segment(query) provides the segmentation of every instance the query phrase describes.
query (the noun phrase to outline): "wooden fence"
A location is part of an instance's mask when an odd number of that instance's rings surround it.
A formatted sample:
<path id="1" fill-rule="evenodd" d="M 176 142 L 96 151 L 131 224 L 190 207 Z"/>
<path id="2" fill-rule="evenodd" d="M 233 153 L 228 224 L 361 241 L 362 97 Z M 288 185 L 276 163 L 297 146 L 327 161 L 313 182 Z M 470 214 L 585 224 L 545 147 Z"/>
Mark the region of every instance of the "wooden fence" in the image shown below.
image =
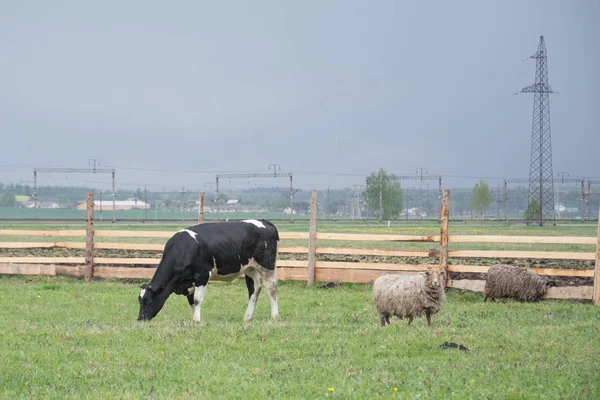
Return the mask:
<path id="1" fill-rule="evenodd" d="M 567 286 L 550 288 L 546 297 L 566 299 L 592 299 L 600 306 L 600 222 L 597 237 L 584 237 L 449 235 L 448 208 L 449 191 L 445 190 L 443 195 L 440 234 L 428 236 L 402 235 L 326 233 L 317 232 L 316 215 L 316 191 L 311 194 L 311 220 L 309 232 L 280 232 L 280 239 L 307 240 L 307 246 L 280 246 L 279 253 L 299 255 L 301 259 L 278 259 L 278 277 L 282 280 L 302 280 L 311 285 L 316 281 L 332 282 L 371 282 L 383 273 L 412 274 L 430 269 L 438 269 L 452 273 L 486 273 L 490 266 L 452 264 L 448 261 L 454 258 L 493 258 L 586 260 L 595 261 L 595 270 L 585 270 L 542 268 L 529 268 L 538 275 L 594 278 L 593 286 Z M 93 230 L 93 200 L 91 192 L 88 196 L 88 212 L 86 230 L 0 230 L 0 235 L 60 237 L 86 237 L 86 242 L 0 242 L 0 248 L 24 249 L 47 248 L 85 249 L 85 257 L 0 257 L 0 274 L 49 275 L 61 275 L 82 276 L 88 281 L 93 277 L 106 278 L 129 278 L 150 279 L 156 268 L 140 267 L 138 265 L 158 265 L 160 258 L 134 258 L 94 257 L 94 249 L 163 251 L 164 244 L 156 244 L 103 242 L 93 241 L 98 237 L 112 237 L 170 238 L 174 232 Z M 540 251 L 450 250 L 451 243 L 514 243 L 537 244 L 581 244 L 596 245 L 596 253 Z M 368 248 L 345 248 L 318 246 L 321 241 L 400 242 L 415 242 L 430 243 L 437 248 L 429 250 L 388 250 Z M 325 255 L 368 256 L 434 258 L 440 262 L 434 264 L 419 264 L 372 262 L 319 261 Z M 446 282 L 447 287 L 468 290 L 483 291 L 484 280 L 450 280 Z"/>

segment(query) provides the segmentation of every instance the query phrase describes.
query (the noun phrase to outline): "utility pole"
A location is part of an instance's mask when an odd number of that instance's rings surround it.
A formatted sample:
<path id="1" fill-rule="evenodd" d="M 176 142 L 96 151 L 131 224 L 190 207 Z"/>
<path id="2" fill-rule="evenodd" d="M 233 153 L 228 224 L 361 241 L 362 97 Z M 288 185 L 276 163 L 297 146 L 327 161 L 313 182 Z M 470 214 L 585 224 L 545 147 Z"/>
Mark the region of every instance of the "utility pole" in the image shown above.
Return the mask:
<path id="1" fill-rule="evenodd" d="M 366 197 L 365 201 L 366 205 L 366 218 L 368 221 L 369 215 L 369 205 L 368 201 L 369 193 L 369 181 L 367 176 L 366 181 Z"/>
<path id="2" fill-rule="evenodd" d="M 504 218 L 507 223 L 508 221 L 508 205 L 507 186 L 507 182 L 505 179 L 504 184 Z"/>
<path id="3" fill-rule="evenodd" d="M 557 174 L 561 179 L 556 192 L 557 202 L 556 200 L 557 205 L 558 215 L 558 219 L 561 220 L 560 199 L 560 188 L 561 186 L 564 182 L 565 176 L 570 176 L 568 172 L 564 171 L 559 171 Z"/>
<path id="4" fill-rule="evenodd" d="M 145 204 L 144 209 L 144 221 L 147 222 L 147 212 L 148 208 L 147 191 L 147 186 L 145 183 L 144 188 L 144 200 Z"/>
<path id="5" fill-rule="evenodd" d="M 380 168 L 379 175 L 379 221 L 381 222 L 383 219 L 383 175 L 382 168 Z"/>
<path id="6" fill-rule="evenodd" d="M 290 194 L 291 212 L 291 223 L 294 223 L 293 215 L 294 211 L 294 196 L 296 192 L 300 191 L 300 189 L 291 190 L 293 189 L 290 186 Z"/>
<path id="7" fill-rule="evenodd" d="M 38 215 L 38 201 L 37 196 L 38 198 L 37 191 L 37 172 L 34 168 L 34 211 L 34 219 L 37 219 Z"/>
<path id="8" fill-rule="evenodd" d="M 182 221 L 186 220 L 185 219 L 185 194 L 186 192 L 185 187 L 183 187 L 181 192 L 180 193 L 182 196 L 181 206 L 182 208 Z"/>
<path id="9" fill-rule="evenodd" d="M 408 222 L 409 218 L 409 200 L 414 200 L 408 193 L 408 189 L 407 187 L 406 194 L 406 219 Z"/>
<path id="10" fill-rule="evenodd" d="M 584 223 L 585 217 L 585 189 L 584 182 L 582 179 L 581 184 L 581 222 Z"/>
<path id="11" fill-rule="evenodd" d="M 219 210 L 219 180 L 220 176 L 218 175 L 216 175 L 216 195 L 215 200 L 216 214 L 217 222 L 219 219 L 219 214 L 218 216 Z"/>
<path id="12" fill-rule="evenodd" d="M 103 218 L 103 190 L 100 190 L 100 219 L 102 222 Z"/>
<path id="13" fill-rule="evenodd" d="M 96 168 L 97 164 L 99 167 L 100 163 L 100 160 L 98 159 L 89 159 L 88 162 L 89 165 L 93 165 L 93 167 L 92 169 L 94 174 L 96 172 Z"/>
<path id="14" fill-rule="evenodd" d="M 352 204 L 352 209 L 351 216 L 353 220 L 358 216 L 359 219 L 362 219 L 361 211 L 360 206 L 360 197 L 361 189 L 365 186 L 359 185 L 353 185 Z"/>
<path id="15" fill-rule="evenodd" d="M 200 192 L 199 197 L 198 219 L 198 224 L 203 224 L 204 222 L 204 192 Z"/>
<path id="16" fill-rule="evenodd" d="M 294 191 L 293 188 L 293 177 L 290 173 L 289 180 L 290 178 L 290 222 L 293 223 L 294 223 L 294 219 L 293 215 L 294 213 L 294 194 L 299 190 Z"/>
<path id="17" fill-rule="evenodd" d="M 535 83 L 522 89 L 519 93 L 534 93 L 534 103 L 531 144 L 528 206 L 534 199 L 540 208 L 537 222 L 541 227 L 547 221 L 555 224 L 554 189 L 553 184 L 552 159 L 549 95 L 555 93 L 549 85 L 548 80 L 547 52 L 544 37 L 541 35 L 537 51 L 529 58 L 536 59 L 536 68 Z M 534 221 L 529 219 L 528 224 Z"/>

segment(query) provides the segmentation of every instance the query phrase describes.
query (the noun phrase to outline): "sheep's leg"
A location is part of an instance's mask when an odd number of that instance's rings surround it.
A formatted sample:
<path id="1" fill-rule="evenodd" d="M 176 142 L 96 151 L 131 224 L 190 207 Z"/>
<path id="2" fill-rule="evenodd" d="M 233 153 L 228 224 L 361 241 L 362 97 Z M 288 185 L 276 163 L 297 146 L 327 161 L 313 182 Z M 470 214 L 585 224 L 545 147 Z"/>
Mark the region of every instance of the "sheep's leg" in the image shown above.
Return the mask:
<path id="1" fill-rule="evenodd" d="M 390 326 L 390 318 L 389 320 L 390 316 L 388 315 L 385 316 L 385 320 L 388 326 L 389 324 Z"/>
<path id="2" fill-rule="evenodd" d="M 431 320 L 431 314 L 429 310 L 426 310 L 425 312 L 428 326 L 430 326 Z"/>
<path id="3" fill-rule="evenodd" d="M 386 324 L 386 316 L 383 314 L 380 315 L 380 320 L 381 326 L 385 326 Z"/>
<path id="4" fill-rule="evenodd" d="M 413 319 L 412 315 L 410 318 L 409 316 L 408 322 L 408 326 L 412 323 Z"/>
<path id="5" fill-rule="evenodd" d="M 488 298 L 487 296 L 484 296 L 484 302 L 486 302 Z"/>

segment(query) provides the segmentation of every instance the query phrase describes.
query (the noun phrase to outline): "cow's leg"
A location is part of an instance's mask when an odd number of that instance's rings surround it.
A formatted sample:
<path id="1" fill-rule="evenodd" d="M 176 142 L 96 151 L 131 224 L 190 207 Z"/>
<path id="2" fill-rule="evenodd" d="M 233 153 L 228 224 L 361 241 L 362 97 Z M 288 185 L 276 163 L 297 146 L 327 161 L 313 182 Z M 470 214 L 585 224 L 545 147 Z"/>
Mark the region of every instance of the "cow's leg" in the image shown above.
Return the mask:
<path id="1" fill-rule="evenodd" d="M 263 273 L 263 277 L 264 285 L 267 291 L 268 296 L 270 301 L 272 318 L 278 318 L 279 314 L 278 309 L 277 294 L 277 290 L 278 284 L 276 270 L 271 270 L 265 269 Z"/>
<path id="2" fill-rule="evenodd" d="M 260 275 L 256 270 L 252 269 L 248 269 L 245 274 L 246 283 L 248 291 L 249 296 L 249 300 L 247 310 L 244 317 L 244 321 L 249 321 L 252 319 L 257 300 L 261 290 Z"/>
<path id="3" fill-rule="evenodd" d="M 190 286 L 192 287 L 188 288 L 188 295 L 186 296 L 189 304 L 193 312 L 194 304 L 194 298 L 195 288 L 194 286 Z"/>
<path id="4" fill-rule="evenodd" d="M 193 321 L 199 322 L 201 317 L 201 307 L 206 293 L 209 277 L 208 275 L 195 282 L 196 286 L 194 291 L 193 300 L 193 313 L 192 317 Z"/>

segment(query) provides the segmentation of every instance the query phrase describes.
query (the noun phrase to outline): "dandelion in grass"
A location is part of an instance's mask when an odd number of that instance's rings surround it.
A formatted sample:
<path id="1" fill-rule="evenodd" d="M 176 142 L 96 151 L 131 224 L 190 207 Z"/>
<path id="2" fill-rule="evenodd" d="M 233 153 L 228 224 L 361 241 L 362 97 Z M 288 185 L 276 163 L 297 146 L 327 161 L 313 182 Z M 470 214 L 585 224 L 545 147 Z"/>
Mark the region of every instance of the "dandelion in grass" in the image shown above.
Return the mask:
<path id="1" fill-rule="evenodd" d="M 321 303 L 319 303 L 320 306 L 324 306 L 323 305 L 322 301 Z"/>
<path id="2" fill-rule="evenodd" d="M 298 358 L 298 361 L 302 361 L 304 359 L 302 358 Z"/>
<path id="3" fill-rule="evenodd" d="M 37 297 L 38 299 L 42 297 L 40 296 L 39 294 Z"/>
<path id="4" fill-rule="evenodd" d="M 395 392 L 399 389 L 396 387 L 394 387 L 393 390 Z"/>
<path id="5" fill-rule="evenodd" d="M 333 393 L 335 389 L 333 387 L 329 387 L 331 388 L 328 388 L 328 391 L 332 393 Z"/>

